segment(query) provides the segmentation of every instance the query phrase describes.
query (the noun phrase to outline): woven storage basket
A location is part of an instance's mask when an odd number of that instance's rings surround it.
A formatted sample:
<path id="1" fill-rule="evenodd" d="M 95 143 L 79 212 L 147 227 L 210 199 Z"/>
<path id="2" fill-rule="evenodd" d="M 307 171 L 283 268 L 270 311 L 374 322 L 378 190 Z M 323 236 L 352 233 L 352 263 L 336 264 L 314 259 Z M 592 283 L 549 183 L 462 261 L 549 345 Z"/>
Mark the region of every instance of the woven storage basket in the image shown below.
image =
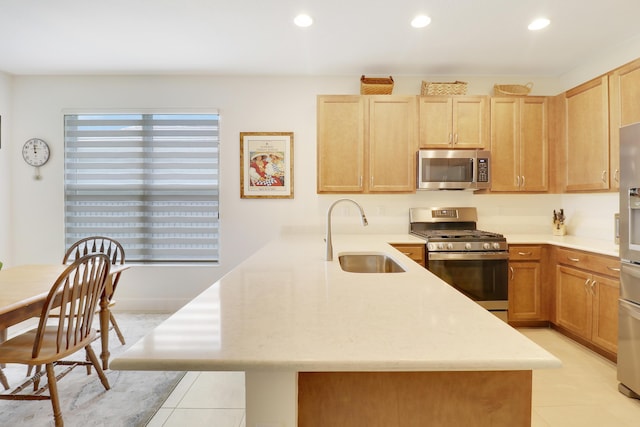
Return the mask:
<path id="1" fill-rule="evenodd" d="M 497 96 L 503 95 L 512 96 L 525 96 L 529 94 L 534 83 L 530 82 L 525 85 L 502 85 L 494 84 L 494 94 Z"/>
<path id="2" fill-rule="evenodd" d="M 430 82 L 422 81 L 421 91 L 421 95 L 465 95 L 467 91 L 467 82 L 458 81 L 452 82 Z"/>
<path id="3" fill-rule="evenodd" d="M 374 78 L 366 77 L 362 75 L 360 80 L 361 84 L 360 89 L 360 93 L 365 95 L 384 94 L 391 94 L 393 89 L 394 83 L 392 76 L 390 76 L 387 78 Z"/>

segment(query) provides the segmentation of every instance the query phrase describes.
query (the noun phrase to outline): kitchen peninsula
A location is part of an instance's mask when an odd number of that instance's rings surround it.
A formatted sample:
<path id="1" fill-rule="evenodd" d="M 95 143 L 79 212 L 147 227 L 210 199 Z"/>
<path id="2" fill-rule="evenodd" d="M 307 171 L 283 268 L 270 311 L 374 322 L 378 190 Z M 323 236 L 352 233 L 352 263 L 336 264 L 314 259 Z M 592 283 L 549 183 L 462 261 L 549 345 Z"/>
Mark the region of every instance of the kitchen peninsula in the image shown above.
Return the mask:
<path id="1" fill-rule="evenodd" d="M 416 243 L 422 241 L 410 235 L 333 235 L 334 261 L 325 261 L 325 245 L 322 234 L 285 235 L 255 253 L 112 362 L 111 369 L 130 370 L 244 371 L 246 375 L 246 427 L 269 426 L 283 427 L 329 425 L 406 426 L 433 425 L 530 426 L 532 370 L 560 367 L 559 360 L 389 245 L 393 243 Z M 341 270 L 338 257 L 348 252 L 387 253 L 406 271 L 395 273 L 350 273 Z"/>

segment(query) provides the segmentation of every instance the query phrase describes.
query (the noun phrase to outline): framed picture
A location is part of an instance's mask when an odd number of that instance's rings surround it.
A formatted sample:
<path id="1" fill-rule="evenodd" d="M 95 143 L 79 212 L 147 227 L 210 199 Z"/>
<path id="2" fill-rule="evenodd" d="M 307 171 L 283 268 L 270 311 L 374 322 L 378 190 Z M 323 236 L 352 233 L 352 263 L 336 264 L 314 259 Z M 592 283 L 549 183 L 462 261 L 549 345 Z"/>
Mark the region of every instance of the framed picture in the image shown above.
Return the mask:
<path id="1" fill-rule="evenodd" d="M 293 198 L 293 132 L 240 132 L 241 198 Z"/>

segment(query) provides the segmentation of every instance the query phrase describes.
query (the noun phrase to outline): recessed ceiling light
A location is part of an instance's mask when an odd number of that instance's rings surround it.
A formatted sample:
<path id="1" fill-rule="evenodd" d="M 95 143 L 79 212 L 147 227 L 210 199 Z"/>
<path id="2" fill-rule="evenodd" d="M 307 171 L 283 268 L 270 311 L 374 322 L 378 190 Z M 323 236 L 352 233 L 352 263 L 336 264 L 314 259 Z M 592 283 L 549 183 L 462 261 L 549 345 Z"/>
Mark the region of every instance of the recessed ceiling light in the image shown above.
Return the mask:
<path id="1" fill-rule="evenodd" d="M 313 23 L 313 19 L 308 15 L 304 14 L 300 14 L 294 18 L 294 22 L 296 26 L 303 27 L 308 27 L 312 25 Z"/>
<path id="2" fill-rule="evenodd" d="M 534 31 L 542 29 L 546 27 L 550 24 L 550 20 L 546 18 L 538 18 L 533 21 L 528 25 L 528 29 Z"/>
<path id="3" fill-rule="evenodd" d="M 431 21 L 431 18 L 425 15 L 419 15 L 415 17 L 414 17 L 412 21 L 411 22 L 411 26 L 415 28 L 421 28 L 425 27 L 429 25 Z"/>

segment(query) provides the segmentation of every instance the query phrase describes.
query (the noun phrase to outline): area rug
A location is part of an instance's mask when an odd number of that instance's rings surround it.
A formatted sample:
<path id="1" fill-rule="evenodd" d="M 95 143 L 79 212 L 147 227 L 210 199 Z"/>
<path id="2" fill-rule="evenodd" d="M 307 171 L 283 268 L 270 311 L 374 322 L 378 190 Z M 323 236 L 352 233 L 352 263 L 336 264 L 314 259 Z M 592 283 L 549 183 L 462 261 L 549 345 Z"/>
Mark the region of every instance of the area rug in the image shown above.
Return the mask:
<path id="1" fill-rule="evenodd" d="M 96 426 L 131 427 L 145 426 L 171 393 L 185 373 L 181 372 L 125 371 L 105 371 L 111 386 L 111 390 L 105 391 L 93 369 L 91 375 L 87 376 L 85 367 L 78 367 L 58 382 L 58 389 L 61 401 L 61 408 L 64 421 L 66 427 L 92 427 Z M 0 425 L 13 427 L 24 426 L 35 427 L 54 426 L 50 400 L 44 401 L 0 401 Z M 110 350 L 112 357 L 123 352 L 169 316 L 164 314 L 116 313 L 116 317 L 127 342 L 125 346 L 121 345 L 113 330 L 110 336 Z M 12 387 L 18 384 L 25 378 L 26 368 L 21 365 L 8 365 L 4 370 Z M 92 345 L 98 355 L 100 351 L 99 341 Z M 82 352 L 76 355 L 84 356 Z"/>

